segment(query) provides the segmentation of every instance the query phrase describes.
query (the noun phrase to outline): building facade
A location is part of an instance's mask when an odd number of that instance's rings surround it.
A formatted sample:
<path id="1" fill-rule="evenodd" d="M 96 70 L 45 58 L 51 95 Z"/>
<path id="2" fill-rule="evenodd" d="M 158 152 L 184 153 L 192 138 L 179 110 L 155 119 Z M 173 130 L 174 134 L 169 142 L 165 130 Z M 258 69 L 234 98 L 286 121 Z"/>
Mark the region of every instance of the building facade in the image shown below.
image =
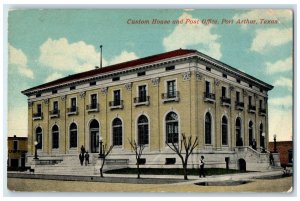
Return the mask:
<path id="1" fill-rule="evenodd" d="M 8 137 L 8 142 L 7 140 L 8 146 L 8 159 L 7 163 L 8 170 L 15 170 L 19 168 L 25 168 L 26 156 L 28 146 L 27 137 L 17 137 L 15 134 L 14 137 Z"/>
<path id="2" fill-rule="evenodd" d="M 176 166 L 181 162 L 165 143 L 177 142 L 181 141 L 181 133 L 198 137 L 199 143 L 190 160 L 189 164 L 193 166 L 198 164 L 199 155 L 207 155 L 208 164 L 215 166 L 224 166 L 224 157 L 230 157 L 230 163 L 233 168 L 238 168 L 239 164 L 238 160 L 242 159 L 249 163 L 246 158 L 257 154 L 257 160 L 267 146 L 268 138 L 268 91 L 274 87 L 230 66 L 194 50 L 177 50 L 93 70 L 73 75 L 31 88 L 22 92 L 28 97 L 28 151 L 31 157 L 34 153 L 34 142 L 38 141 L 37 149 L 39 157 L 61 157 L 73 155 L 77 157 L 82 145 L 91 153 L 99 153 L 99 139 L 103 139 L 104 144 L 115 145 L 110 157 L 128 159 L 130 164 L 135 164 L 134 156 L 129 143 L 130 139 L 146 146 L 143 156 L 146 165 L 153 167 L 160 167 L 173 160 Z"/>
<path id="3" fill-rule="evenodd" d="M 293 166 L 293 141 L 279 141 L 277 142 L 276 143 L 276 150 L 275 149 L 274 142 L 270 142 L 268 143 L 268 147 L 270 152 L 274 152 L 275 151 L 279 153 L 280 155 L 280 162 L 281 166 L 285 167 L 286 166 Z"/>

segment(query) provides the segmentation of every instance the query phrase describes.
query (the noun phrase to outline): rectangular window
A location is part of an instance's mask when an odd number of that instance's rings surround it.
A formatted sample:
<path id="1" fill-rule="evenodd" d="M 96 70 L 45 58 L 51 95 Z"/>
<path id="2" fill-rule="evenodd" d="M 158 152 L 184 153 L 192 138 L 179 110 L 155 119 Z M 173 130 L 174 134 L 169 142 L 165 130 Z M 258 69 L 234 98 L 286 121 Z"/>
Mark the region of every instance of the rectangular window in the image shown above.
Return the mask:
<path id="1" fill-rule="evenodd" d="M 175 66 L 169 66 L 164 69 L 167 71 L 174 70 L 175 68 Z"/>
<path id="2" fill-rule="evenodd" d="M 120 94 L 120 90 L 116 90 L 113 92 L 114 98 L 113 96 L 114 100 L 114 105 L 120 105 L 121 98 Z"/>
<path id="3" fill-rule="evenodd" d="M 139 72 L 138 71 L 137 76 L 143 76 L 147 73 L 144 71 L 143 72 Z"/>
<path id="4" fill-rule="evenodd" d="M 236 82 L 241 83 L 241 80 L 239 79 L 236 80 L 238 81 Z"/>
<path id="5" fill-rule="evenodd" d="M 262 101 L 263 100 L 259 100 L 259 105 L 260 109 L 264 108 L 261 106 L 263 106 Z"/>
<path id="6" fill-rule="evenodd" d="M 58 110 L 58 101 L 54 101 L 53 104 L 53 111 L 57 112 Z"/>
<path id="7" fill-rule="evenodd" d="M 71 88 L 70 86 L 70 90 L 75 90 L 76 88 L 76 86 L 72 86 Z"/>
<path id="8" fill-rule="evenodd" d="M 226 97 L 226 87 L 222 86 L 222 97 Z"/>
<path id="9" fill-rule="evenodd" d="M 240 101 L 240 92 L 236 91 L 236 102 L 239 103 Z"/>
<path id="10" fill-rule="evenodd" d="M 96 85 L 96 81 L 92 81 L 94 82 L 90 82 L 90 86 L 95 86 Z"/>
<path id="11" fill-rule="evenodd" d="M 94 109 L 97 107 L 97 94 L 92 94 L 91 97 L 91 108 Z"/>
<path id="12" fill-rule="evenodd" d="M 52 90 L 52 94 L 56 94 L 57 92 L 57 90 Z"/>
<path id="13" fill-rule="evenodd" d="M 211 68 L 210 67 L 206 67 L 207 72 L 208 71 L 211 71 Z"/>
<path id="14" fill-rule="evenodd" d="M 145 102 L 146 100 L 147 94 L 146 85 L 143 85 L 138 87 L 139 102 Z"/>
<path id="15" fill-rule="evenodd" d="M 42 109 L 41 106 L 42 108 L 41 104 L 37 104 L 37 113 L 40 114 L 42 113 Z"/>
<path id="16" fill-rule="evenodd" d="M 76 99 L 75 97 L 73 98 L 71 98 L 71 112 L 76 112 L 76 106 L 77 108 Z"/>
<path id="17" fill-rule="evenodd" d="M 176 81 L 174 80 L 170 81 L 167 81 L 167 97 L 170 98 L 176 97 Z"/>
<path id="18" fill-rule="evenodd" d="M 18 142 L 19 141 L 15 140 L 13 142 L 13 150 L 16 151 L 18 150 Z"/>
<path id="19" fill-rule="evenodd" d="M 252 105 L 252 96 L 250 96 L 248 97 L 249 105 Z"/>
<path id="20" fill-rule="evenodd" d="M 209 94 L 210 92 L 210 82 L 209 81 L 205 81 L 205 90 L 206 94 Z"/>
<path id="21" fill-rule="evenodd" d="M 120 79 L 120 77 L 114 77 L 113 76 L 112 81 L 119 81 Z"/>
<path id="22" fill-rule="evenodd" d="M 252 84 L 249 84 L 249 87 L 252 88 Z"/>
<path id="23" fill-rule="evenodd" d="M 36 94 L 36 97 L 41 97 L 41 94 Z"/>
<path id="24" fill-rule="evenodd" d="M 223 73 L 223 78 L 227 78 L 227 75 Z"/>

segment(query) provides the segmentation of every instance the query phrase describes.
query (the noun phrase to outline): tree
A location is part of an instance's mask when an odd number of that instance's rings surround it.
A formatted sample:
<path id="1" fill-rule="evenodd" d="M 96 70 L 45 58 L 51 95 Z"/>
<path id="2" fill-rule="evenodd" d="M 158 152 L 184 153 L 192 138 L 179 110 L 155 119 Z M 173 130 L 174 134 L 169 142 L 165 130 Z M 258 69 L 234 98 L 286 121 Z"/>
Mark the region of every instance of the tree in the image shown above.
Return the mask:
<path id="1" fill-rule="evenodd" d="M 140 170 L 139 166 L 140 162 L 140 159 L 142 155 L 142 153 L 145 147 L 144 145 L 139 143 L 138 145 L 135 140 L 133 141 L 128 139 L 129 142 L 131 146 L 135 153 L 136 158 L 136 162 L 138 174 L 137 178 L 140 179 Z"/>
<path id="2" fill-rule="evenodd" d="M 180 140 L 180 144 L 172 142 L 171 141 L 171 146 L 166 140 L 166 143 L 170 148 L 172 150 L 179 156 L 182 162 L 183 169 L 184 175 L 184 180 L 188 180 L 187 173 L 187 169 L 188 159 L 191 154 L 198 144 L 198 137 L 196 137 L 192 144 L 192 137 L 191 135 L 187 138 L 183 132 L 182 135 L 182 139 Z M 182 153 L 183 147 L 185 151 L 185 153 Z"/>
<path id="3" fill-rule="evenodd" d="M 102 160 L 101 166 L 100 169 L 100 176 L 103 177 L 104 177 L 103 174 L 103 169 L 105 162 L 106 158 L 110 153 L 113 148 L 113 145 L 111 145 L 108 149 L 107 151 L 107 145 L 105 144 L 102 149 L 103 149 L 103 153 L 104 154 L 100 155 L 100 157 Z"/>

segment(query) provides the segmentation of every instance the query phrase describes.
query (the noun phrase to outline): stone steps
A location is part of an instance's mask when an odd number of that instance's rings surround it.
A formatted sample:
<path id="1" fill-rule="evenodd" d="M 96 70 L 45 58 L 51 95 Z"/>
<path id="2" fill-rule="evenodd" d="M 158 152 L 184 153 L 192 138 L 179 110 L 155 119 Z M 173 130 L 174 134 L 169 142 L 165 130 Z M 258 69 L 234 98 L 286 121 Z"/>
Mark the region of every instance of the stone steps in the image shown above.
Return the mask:
<path id="1" fill-rule="evenodd" d="M 86 167 L 85 165 L 81 166 L 78 156 L 73 155 L 75 156 L 65 156 L 61 162 L 56 164 L 50 165 L 35 165 L 34 168 L 35 170 L 35 174 L 43 174 L 64 175 L 99 175 L 100 173 L 100 164 L 101 166 L 100 160 L 97 155 L 90 155 L 90 162 Z M 119 159 L 115 160 L 109 160 L 108 158 L 109 163 L 106 163 L 103 169 L 104 172 L 108 170 L 126 168 L 127 164 L 120 163 Z"/>

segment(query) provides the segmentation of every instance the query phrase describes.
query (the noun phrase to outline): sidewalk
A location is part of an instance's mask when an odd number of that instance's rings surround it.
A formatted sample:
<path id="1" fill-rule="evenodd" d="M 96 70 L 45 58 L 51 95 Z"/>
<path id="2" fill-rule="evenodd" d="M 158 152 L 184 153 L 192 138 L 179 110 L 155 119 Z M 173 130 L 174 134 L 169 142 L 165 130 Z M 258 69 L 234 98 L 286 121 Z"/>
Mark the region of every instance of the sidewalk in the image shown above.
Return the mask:
<path id="1" fill-rule="evenodd" d="M 208 182 L 233 181 L 245 181 L 258 178 L 267 178 L 280 177 L 284 173 L 280 170 L 272 170 L 274 171 L 258 172 L 241 173 L 222 175 L 218 175 L 208 176 L 204 178 L 200 178 L 197 176 L 192 175 L 188 176 L 188 180 L 184 180 L 182 175 L 141 175 L 141 179 L 137 179 L 137 174 L 104 174 L 104 178 L 102 178 L 98 175 L 83 176 L 65 175 L 54 175 L 38 174 L 34 174 L 10 172 L 7 174 L 9 178 L 15 178 L 38 179 L 58 180 L 73 181 L 89 181 L 98 182 L 121 183 L 125 183 L 148 184 L 180 184 L 184 183 L 187 184 L 191 183 Z"/>

